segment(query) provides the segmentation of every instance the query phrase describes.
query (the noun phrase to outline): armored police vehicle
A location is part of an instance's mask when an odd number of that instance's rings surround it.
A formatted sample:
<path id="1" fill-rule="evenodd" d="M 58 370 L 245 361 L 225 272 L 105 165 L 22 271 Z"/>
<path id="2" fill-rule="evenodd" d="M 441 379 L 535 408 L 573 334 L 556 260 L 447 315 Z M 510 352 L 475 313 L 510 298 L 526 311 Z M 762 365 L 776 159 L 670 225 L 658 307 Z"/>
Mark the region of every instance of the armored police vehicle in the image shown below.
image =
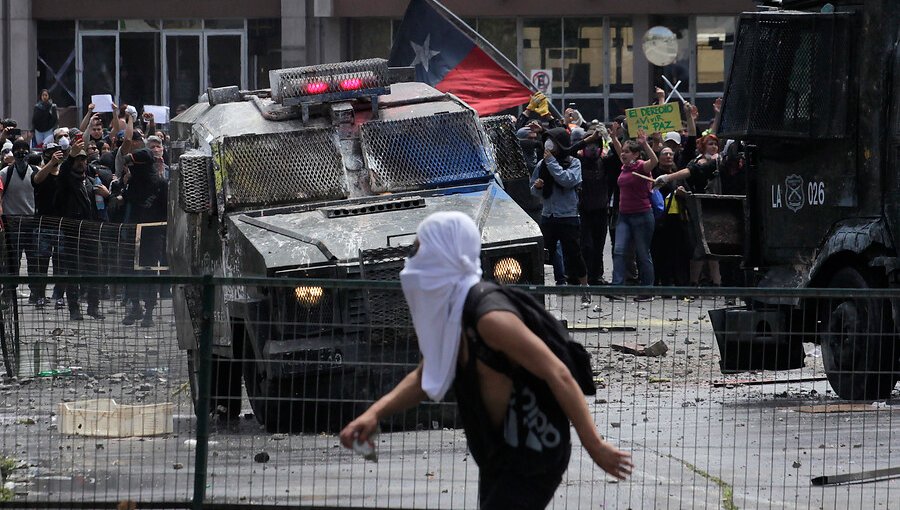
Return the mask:
<path id="1" fill-rule="evenodd" d="M 744 233 L 743 265 L 759 287 L 842 289 L 895 288 L 900 280 L 900 160 L 900 52 L 897 47 L 900 13 L 893 2 L 882 0 L 830 1 L 783 1 L 783 8 L 741 15 L 720 124 L 720 135 L 744 142 L 748 154 L 746 214 L 734 208 L 732 228 Z M 802 342 L 819 342 L 828 379 L 838 395 L 849 400 L 887 398 L 898 379 L 900 300 L 843 293 L 846 297 L 789 299 L 772 297 L 749 298 L 747 307 L 718 310 L 711 313 L 721 353 L 721 367 L 724 372 L 801 368 L 805 357 Z"/>
<path id="2" fill-rule="evenodd" d="M 432 212 L 454 210 L 470 213 L 482 232 L 482 266 L 486 277 L 508 283 L 543 283 L 543 247 L 539 228 L 504 190 L 503 180 L 519 185 L 528 178 L 509 117 L 479 119 L 475 111 L 459 99 L 421 83 L 396 81 L 404 70 L 390 69 L 384 59 L 368 60 L 271 71 L 271 89 L 247 92 L 231 87 L 208 90 L 208 100 L 194 105 L 173 120 L 179 166 L 170 186 L 168 249 L 173 273 L 275 278 L 397 280 L 419 223 Z M 336 429 L 350 419 L 356 405 L 384 394 L 419 357 L 403 294 L 393 289 L 332 288 L 312 283 L 286 287 L 274 285 L 244 285 L 217 289 L 215 318 L 212 408 L 231 418 L 240 412 L 242 378 L 256 418 L 270 430 Z M 188 286 L 174 292 L 179 346 L 187 351 L 192 374 L 196 372 L 201 303 L 199 290 Z"/>

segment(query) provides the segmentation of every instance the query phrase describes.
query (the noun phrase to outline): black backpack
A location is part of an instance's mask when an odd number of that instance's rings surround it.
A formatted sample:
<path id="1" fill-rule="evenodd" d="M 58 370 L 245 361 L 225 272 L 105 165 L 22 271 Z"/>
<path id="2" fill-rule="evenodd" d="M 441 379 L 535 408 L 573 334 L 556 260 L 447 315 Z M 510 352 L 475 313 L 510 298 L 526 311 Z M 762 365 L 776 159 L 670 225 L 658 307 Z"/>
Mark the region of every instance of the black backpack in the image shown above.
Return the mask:
<path id="1" fill-rule="evenodd" d="M 536 335 L 543 340 L 550 349 L 568 368 L 582 391 L 586 395 L 596 395 L 596 390 L 590 360 L 590 355 L 582 344 L 573 341 L 564 325 L 554 317 L 531 295 L 517 288 L 502 286 L 495 283 L 482 281 L 477 284 L 473 290 L 476 294 L 473 298 L 466 301 L 463 313 L 464 318 L 473 317 L 479 302 L 483 297 L 492 292 L 501 292 L 515 305 L 527 327 Z M 476 346 L 475 355 L 490 366 L 494 365 L 495 361 L 487 362 L 493 355 L 484 351 L 491 350 L 480 341 Z"/>

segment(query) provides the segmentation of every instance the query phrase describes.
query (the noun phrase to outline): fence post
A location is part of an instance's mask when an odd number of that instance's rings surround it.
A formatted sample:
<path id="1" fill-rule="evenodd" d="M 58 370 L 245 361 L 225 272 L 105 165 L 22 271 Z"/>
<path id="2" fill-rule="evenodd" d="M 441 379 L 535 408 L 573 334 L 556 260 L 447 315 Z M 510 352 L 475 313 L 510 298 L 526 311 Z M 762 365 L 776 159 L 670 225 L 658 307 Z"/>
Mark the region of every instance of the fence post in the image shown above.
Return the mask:
<path id="1" fill-rule="evenodd" d="M 197 389 L 195 412 L 197 418 L 195 464 L 194 489 L 192 508 L 198 510 L 203 509 L 206 493 L 208 457 L 209 421 L 209 397 L 211 389 L 211 366 L 215 289 L 211 275 L 207 275 L 203 278 L 202 289 L 202 310 L 200 334 L 198 341 Z"/>

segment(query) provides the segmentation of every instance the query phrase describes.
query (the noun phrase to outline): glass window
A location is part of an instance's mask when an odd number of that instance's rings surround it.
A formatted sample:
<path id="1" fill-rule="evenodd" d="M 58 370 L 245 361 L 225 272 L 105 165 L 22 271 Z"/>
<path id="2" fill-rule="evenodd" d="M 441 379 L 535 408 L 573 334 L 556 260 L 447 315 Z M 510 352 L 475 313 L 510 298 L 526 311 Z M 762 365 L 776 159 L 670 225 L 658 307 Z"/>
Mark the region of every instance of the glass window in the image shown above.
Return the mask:
<path id="1" fill-rule="evenodd" d="M 663 83 L 659 76 L 664 75 L 674 84 L 681 81 L 678 89 L 687 100 L 687 92 L 690 88 L 691 79 L 690 72 L 690 50 L 691 40 L 689 36 L 689 17 L 668 16 L 664 18 L 660 17 L 654 21 L 651 21 L 652 25 L 659 25 L 667 27 L 676 35 L 678 44 L 677 59 L 673 64 L 663 67 L 653 66 L 652 77 L 655 85 L 662 87 Z M 663 87 L 668 94 L 668 87 Z"/>
<path id="2" fill-rule="evenodd" d="M 605 120 L 605 102 L 602 96 L 592 98 L 587 98 L 567 99 L 565 102 L 565 108 L 573 107 L 579 111 L 588 123 L 595 119 L 601 121 Z"/>
<path id="3" fill-rule="evenodd" d="M 633 86 L 634 80 L 633 71 L 634 32 L 630 18 L 611 18 L 609 22 L 610 30 L 610 93 L 633 93 Z M 619 115 L 610 107 L 610 113 L 612 117 Z"/>
<path id="4" fill-rule="evenodd" d="M 194 19 L 182 19 L 178 20 L 163 20 L 163 29 L 191 29 L 198 30 L 202 28 L 202 20 Z"/>
<path id="5" fill-rule="evenodd" d="M 174 112 L 180 104 L 191 105 L 197 102 L 200 91 L 200 52 L 200 35 L 180 35 L 176 36 L 168 35 L 166 41 L 167 75 L 169 95 L 169 106 Z"/>
<path id="6" fill-rule="evenodd" d="M 634 107 L 634 102 L 633 98 L 609 98 L 609 115 L 606 119 L 611 120 L 620 115 L 625 115 L 625 110 Z"/>
<path id="7" fill-rule="evenodd" d="M 350 53 L 349 58 L 353 60 L 378 57 L 385 58 L 389 56 L 392 45 L 392 20 L 385 18 L 356 18 L 349 21 L 350 33 Z"/>
<path id="8" fill-rule="evenodd" d="M 116 20 L 87 20 L 83 21 L 79 21 L 79 26 L 81 31 L 88 30 L 117 30 L 118 24 Z"/>
<path id="9" fill-rule="evenodd" d="M 254 89 L 265 88 L 269 86 L 268 74 L 270 70 L 281 68 L 281 23 L 279 19 L 249 19 L 248 24 L 248 37 L 247 41 L 248 53 L 249 86 Z"/>
<path id="10" fill-rule="evenodd" d="M 160 95 L 159 91 L 160 77 L 159 33 L 120 33 L 120 101 L 127 104 L 134 104 L 138 106 L 145 104 L 160 104 Z"/>
<path id="11" fill-rule="evenodd" d="M 91 103 L 91 95 L 108 94 L 115 96 L 116 90 L 117 63 L 115 36 L 82 36 L 82 55 L 84 70 L 83 75 L 83 90 L 82 105 L 86 106 Z"/>
<path id="12" fill-rule="evenodd" d="M 516 20 L 507 18 L 479 18 L 477 21 L 477 30 L 481 36 L 487 40 L 512 62 L 515 63 L 517 59 L 517 45 Z"/>
<path id="13" fill-rule="evenodd" d="M 215 19 L 213 20 L 205 20 L 204 24 L 206 29 L 244 29 L 244 19 Z"/>
<path id="14" fill-rule="evenodd" d="M 602 92 L 604 79 L 603 58 L 603 18 L 587 19 L 567 18 L 564 21 L 564 55 L 563 66 L 565 70 L 564 77 L 566 82 L 565 89 L 566 93 L 593 93 Z"/>
<path id="15" fill-rule="evenodd" d="M 562 19 L 525 19 L 523 25 L 523 56 L 522 69 L 528 75 L 532 69 L 552 69 L 553 79 L 552 93 L 558 94 L 563 92 L 563 69 L 562 64 L 564 56 L 572 58 L 570 54 L 564 55 L 565 50 L 562 46 Z M 577 53 L 577 49 L 572 48 Z"/>
<path id="16" fill-rule="evenodd" d="M 241 35 L 214 35 L 207 33 L 207 66 L 208 70 L 207 81 L 209 87 L 241 86 L 241 60 L 234 55 L 241 55 Z"/>
<path id="17" fill-rule="evenodd" d="M 148 20 L 140 19 L 124 19 L 119 21 L 119 32 L 141 32 L 158 31 L 160 28 L 160 21 L 155 19 Z"/>
<path id="18" fill-rule="evenodd" d="M 48 89 L 52 99 L 59 107 L 75 106 L 76 102 L 75 43 L 75 21 L 44 21 L 38 20 L 37 25 L 37 53 L 38 57 L 37 68 L 37 90 Z"/>
<path id="19" fill-rule="evenodd" d="M 724 90 L 725 72 L 725 63 L 730 60 L 733 52 L 735 21 L 733 17 L 697 17 L 697 92 L 720 92 Z"/>

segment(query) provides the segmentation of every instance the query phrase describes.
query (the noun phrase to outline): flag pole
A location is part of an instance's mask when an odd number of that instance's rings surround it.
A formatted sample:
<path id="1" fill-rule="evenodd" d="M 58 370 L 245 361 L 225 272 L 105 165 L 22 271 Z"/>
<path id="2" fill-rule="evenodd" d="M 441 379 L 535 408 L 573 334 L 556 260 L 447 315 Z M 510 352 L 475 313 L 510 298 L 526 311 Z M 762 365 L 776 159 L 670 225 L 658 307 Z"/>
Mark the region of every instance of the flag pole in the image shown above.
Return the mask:
<path id="1" fill-rule="evenodd" d="M 539 92 L 537 88 L 525 74 L 491 43 L 456 15 L 437 0 L 424 0 L 428 3 L 458 28 L 464 32 L 481 48 L 490 52 L 492 57 L 496 61 L 511 74 L 518 78 L 521 84 L 533 92 Z M 555 106 L 550 98 L 548 98 L 548 106 L 558 119 L 563 120 L 563 116 Z"/>

